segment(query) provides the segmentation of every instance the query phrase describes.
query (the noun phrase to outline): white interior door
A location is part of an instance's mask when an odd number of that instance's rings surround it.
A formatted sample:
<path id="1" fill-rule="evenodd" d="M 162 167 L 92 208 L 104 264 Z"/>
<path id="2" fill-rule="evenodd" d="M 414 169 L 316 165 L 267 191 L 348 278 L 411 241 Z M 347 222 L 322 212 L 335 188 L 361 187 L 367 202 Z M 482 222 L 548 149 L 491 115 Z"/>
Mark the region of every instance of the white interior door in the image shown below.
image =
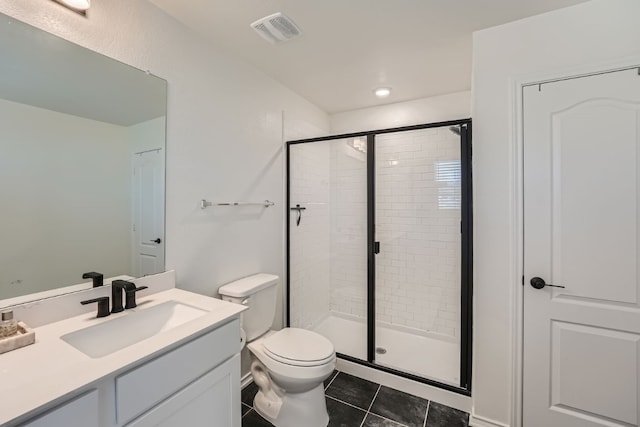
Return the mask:
<path id="1" fill-rule="evenodd" d="M 640 74 L 635 69 L 528 87 L 524 89 L 524 370 L 523 410 L 524 427 L 637 426 L 639 421 L 640 320 L 639 281 L 639 212 Z M 536 289 L 530 283 L 535 276 L 549 284 L 565 286 Z"/>
<path id="2" fill-rule="evenodd" d="M 165 251 L 164 232 L 164 150 L 160 149 L 134 154 L 133 187 L 133 236 L 134 272 L 137 277 L 164 271 L 164 255 Z"/>

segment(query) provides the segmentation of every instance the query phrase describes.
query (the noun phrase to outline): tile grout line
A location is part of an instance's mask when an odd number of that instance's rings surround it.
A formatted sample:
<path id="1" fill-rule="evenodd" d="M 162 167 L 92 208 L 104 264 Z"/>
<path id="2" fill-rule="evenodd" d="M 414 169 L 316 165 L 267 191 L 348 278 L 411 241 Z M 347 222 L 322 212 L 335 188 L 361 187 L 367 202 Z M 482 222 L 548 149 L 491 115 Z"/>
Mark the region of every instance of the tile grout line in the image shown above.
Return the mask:
<path id="1" fill-rule="evenodd" d="M 367 413 L 370 414 L 380 418 L 388 421 L 392 423 L 397 426 L 402 427 L 409 427 L 406 425 L 394 420 L 383 416 L 372 412 Z"/>
<path id="2" fill-rule="evenodd" d="M 423 423 L 423 427 L 426 427 L 427 420 L 428 416 L 429 408 L 430 408 L 431 400 L 429 400 L 427 406 L 427 408 L 425 414 L 425 418 Z"/>
<path id="3" fill-rule="evenodd" d="M 344 404 L 351 407 L 359 410 L 363 412 L 367 412 L 365 410 L 361 408 L 347 402 L 341 400 L 332 396 L 326 395 L 326 398 L 330 398 L 331 399 Z"/>
<path id="4" fill-rule="evenodd" d="M 364 427 L 368 415 L 370 414 L 390 422 L 399 427 L 408 427 L 408 426 L 399 422 L 381 415 L 371 412 L 374 403 L 381 389 L 382 385 L 378 383 L 378 387 L 368 407 L 366 410 L 325 393 L 325 397 L 353 408 L 365 413 L 364 419 L 358 427 Z M 427 407 L 425 412 L 425 416 L 422 427 L 426 427 L 430 408 L 431 401 L 427 399 Z M 241 407 L 246 406 L 250 410 L 240 417 L 243 418 L 253 411 L 255 411 L 255 408 L 241 401 Z M 329 383 L 325 388 L 325 392 L 332 384 L 341 372 L 338 370 Z"/>
<path id="5" fill-rule="evenodd" d="M 371 409 L 376 398 L 380 390 L 382 385 L 380 384 L 379 383 L 379 387 L 373 399 L 371 405 L 370 403 L 369 408 L 366 412 L 365 419 L 363 422 L 366 420 L 366 416 L 370 414 L 374 416 L 385 420 L 390 422 L 399 427 L 409 427 L 405 424 L 403 424 L 395 420 L 391 419 L 379 414 L 371 412 L 370 409 Z M 344 403 L 355 408 L 358 408 L 354 406 L 347 403 L 334 398 L 334 400 Z M 361 424 L 361 427 L 364 425 L 364 424 Z"/>
<path id="6" fill-rule="evenodd" d="M 365 410 L 359 407 L 337 398 L 329 395 L 325 395 L 325 397 L 346 405 L 355 409 L 365 412 L 365 421 L 367 415 L 370 414 L 388 421 L 400 427 L 408 427 L 408 426 L 397 421 L 376 413 L 370 412 L 370 410 L 381 388 L 381 384 L 378 384 L 378 389 L 372 400 L 372 402 L 369 406 L 369 410 Z M 428 406 L 431 401 L 428 401 Z M 361 423 L 360 427 L 364 426 Z"/>
<path id="7" fill-rule="evenodd" d="M 370 414 L 370 410 L 381 388 L 381 384 L 379 384 L 375 394 L 374 395 L 367 410 L 366 411 L 365 416 L 362 421 L 360 425 L 360 427 L 363 427 L 366 419 L 369 414 Z"/>
<path id="8" fill-rule="evenodd" d="M 254 410 L 252 406 L 249 411 L 248 411 L 243 415 L 241 415 L 241 419 L 245 417 L 251 412 Z"/>
<path id="9" fill-rule="evenodd" d="M 326 391 L 331 385 L 340 373 L 338 370 L 331 380 L 324 389 Z"/>

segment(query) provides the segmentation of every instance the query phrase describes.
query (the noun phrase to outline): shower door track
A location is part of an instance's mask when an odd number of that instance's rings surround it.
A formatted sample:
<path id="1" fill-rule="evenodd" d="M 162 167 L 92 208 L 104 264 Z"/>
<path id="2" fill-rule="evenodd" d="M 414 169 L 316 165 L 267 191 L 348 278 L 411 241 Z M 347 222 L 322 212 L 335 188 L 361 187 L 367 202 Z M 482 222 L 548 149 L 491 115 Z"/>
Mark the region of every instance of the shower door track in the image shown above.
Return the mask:
<path id="1" fill-rule="evenodd" d="M 349 138 L 366 137 L 367 141 L 367 269 L 368 273 L 367 288 L 367 361 L 337 352 L 338 357 L 344 360 L 467 396 L 471 396 L 472 342 L 472 232 L 472 206 L 471 135 L 472 119 L 462 119 L 352 133 L 339 134 L 306 139 L 287 141 L 286 146 L 286 207 L 291 206 L 290 193 L 290 147 L 293 145 Z M 376 252 L 375 231 L 375 136 L 385 134 L 450 126 L 460 126 L 461 196 L 461 291 L 460 387 L 374 363 L 375 358 L 375 256 Z M 286 222 L 286 325 L 290 327 L 290 216 L 287 210 Z"/>

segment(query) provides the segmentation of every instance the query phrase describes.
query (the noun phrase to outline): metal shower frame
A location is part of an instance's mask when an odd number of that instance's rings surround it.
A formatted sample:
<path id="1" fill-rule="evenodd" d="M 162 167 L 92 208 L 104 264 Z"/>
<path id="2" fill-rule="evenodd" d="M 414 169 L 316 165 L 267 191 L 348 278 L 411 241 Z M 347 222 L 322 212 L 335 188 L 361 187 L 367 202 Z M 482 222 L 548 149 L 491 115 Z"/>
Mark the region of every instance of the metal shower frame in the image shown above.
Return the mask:
<path id="1" fill-rule="evenodd" d="M 290 218 L 289 209 L 291 205 L 290 188 L 290 149 L 292 145 L 360 137 L 366 137 L 367 143 L 367 260 L 368 277 L 367 290 L 367 361 L 344 354 L 336 353 L 339 358 L 369 367 L 467 396 L 471 396 L 472 344 L 472 309 L 473 287 L 472 279 L 473 259 L 472 247 L 473 243 L 472 200 L 472 119 L 463 119 L 353 133 L 341 134 L 286 142 L 286 325 L 290 327 Z M 460 387 L 456 386 L 384 366 L 375 364 L 375 256 L 376 252 L 375 229 L 375 139 L 376 135 L 451 126 L 460 126 L 461 194 L 461 309 L 460 364 Z"/>

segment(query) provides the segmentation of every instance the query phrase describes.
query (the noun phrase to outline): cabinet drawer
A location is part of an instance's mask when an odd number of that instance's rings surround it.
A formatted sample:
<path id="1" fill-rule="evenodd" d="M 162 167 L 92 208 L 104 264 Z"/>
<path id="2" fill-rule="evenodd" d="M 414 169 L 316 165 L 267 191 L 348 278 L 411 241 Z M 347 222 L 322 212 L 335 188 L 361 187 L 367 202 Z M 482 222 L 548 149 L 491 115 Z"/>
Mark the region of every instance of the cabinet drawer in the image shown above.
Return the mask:
<path id="1" fill-rule="evenodd" d="M 116 398 L 117 422 L 123 424 L 152 407 L 203 375 L 236 353 L 240 352 L 240 328 L 238 318 L 159 357 L 116 378 Z"/>
<path id="2" fill-rule="evenodd" d="M 21 427 L 41 427 L 64 426 L 99 427 L 98 398 L 98 390 L 93 390 L 78 397 L 60 405 L 46 414 L 31 421 L 21 424 Z"/>

